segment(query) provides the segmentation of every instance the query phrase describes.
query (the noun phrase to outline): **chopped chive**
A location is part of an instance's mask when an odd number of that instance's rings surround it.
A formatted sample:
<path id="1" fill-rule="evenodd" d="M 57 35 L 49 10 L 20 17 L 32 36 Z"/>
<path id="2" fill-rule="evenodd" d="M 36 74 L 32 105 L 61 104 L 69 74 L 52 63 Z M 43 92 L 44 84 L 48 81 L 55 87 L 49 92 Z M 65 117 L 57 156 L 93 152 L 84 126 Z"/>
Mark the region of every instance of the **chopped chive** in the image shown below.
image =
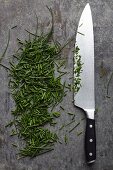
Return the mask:
<path id="1" fill-rule="evenodd" d="M 72 118 L 73 121 L 75 118 L 75 113 Z"/>
<path id="2" fill-rule="evenodd" d="M 13 29 L 17 27 L 17 25 L 16 25 L 12 27 L 10 28 Z"/>
<path id="3" fill-rule="evenodd" d="M 63 143 L 59 140 L 57 141 L 61 144 Z"/>
<path id="4" fill-rule="evenodd" d="M 107 95 L 108 97 L 109 90 L 109 86 L 113 76 L 113 72 L 112 72 L 108 81 L 107 86 Z"/>
<path id="5" fill-rule="evenodd" d="M 78 123 L 70 130 L 69 129 L 69 133 L 73 131 L 74 129 L 80 125 L 80 122 Z"/>
<path id="6" fill-rule="evenodd" d="M 79 136 L 84 132 L 80 131 L 82 132 L 78 132 L 77 135 L 78 136 Z"/>
<path id="7" fill-rule="evenodd" d="M 80 119 L 82 120 L 80 121 L 87 119 L 84 117 Z"/>
<path id="8" fill-rule="evenodd" d="M 60 117 L 61 113 L 60 115 L 60 112 L 53 112 L 53 116 L 56 117 Z"/>
<path id="9" fill-rule="evenodd" d="M 10 121 L 5 127 L 11 127 L 14 123 L 14 121 Z"/>
<path id="10" fill-rule="evenodd" d="M 10 70 L 8 67 L 0 63 L 1 66 L 8 70 Z"/>
<path id="11" fill-rule="evenodd" d="M 23 42 L 18 38 L 17 37 L 18 42 L 22 45 L 23 45 Z"/>
<path id="12" fill-rule="evenodd" d="M 97 107 L 95 110 L 95 114 L 97 114 L 99 110 Z"/>
<path id="13" fill-rule="evenodd" d="M 71 79 L 73 79 L 73 77 L 68 78 Z"/>
<path id="14" fill-rule="evenodd" d="M 64 139 L 66 145 L 68 142 L 68 138 L 66 134 L 65 133 Z"/>
<path id="15" fill-rule="evenodd" d="M 81 23 L 79 27 L 80 27 L 84 24 L 82 22 L 82 25 Z"/>
<path id="16" fill-rule="evenodd" d="M 13 143 L 12 142 L 12 146 L 17 147 L 18 147 L 17 144 Z"/>
<path id="17" fill-rule="evenodd" d="M 61 130 L 65 127 L 65 124 L 63 125 L 58 129 Z"/>
<path id="18" fill-rule="evenodd" d="M 52 126 L 54 126 L 58 123 L 56 122 L 51 122 L 50 125 Z"/>
<path id="19" fill-rule="evenodd" d="M 59 107 L 63 110 L 66 110 L 61 106 Z"/>
<path id="20" fill-rule="evenodd" d="M 17 135 L 17 132 L 14 130 L 11 131 L 13 132 L 9 135 L 12 136 Z"/>
<path id="21" fill-rule="evenodd" d="M 8 39 L 6 47 L 3 53 L 0 58 L 0 64 L 5 55 L 9 45 L 10 37 L 10 31 L 9 29 L 8 38 Z"/>
<path id="22" fill-rule="evenodd" d="M 69 112 L 66 114 L 71 115 L 76 115 L 73 113 Z"/>
<path id="23" fill-rule="evenodd" d="M 31 32 L 26 29 L 25 30 L 26 32 L 36 37 L 40 37 L 34 33 Z"/>
<path id="24" fill-rule="evenodd" d="M 72 120 L 72 121 L 65 125 L 65 127 L 70 125 L 76 121 L 74 120 Z"/>
<path id="25" fill-rule="evenodd" d="M 76 32 L 84 36 L 86 34 L 84 34 L 80 32 Z"/>

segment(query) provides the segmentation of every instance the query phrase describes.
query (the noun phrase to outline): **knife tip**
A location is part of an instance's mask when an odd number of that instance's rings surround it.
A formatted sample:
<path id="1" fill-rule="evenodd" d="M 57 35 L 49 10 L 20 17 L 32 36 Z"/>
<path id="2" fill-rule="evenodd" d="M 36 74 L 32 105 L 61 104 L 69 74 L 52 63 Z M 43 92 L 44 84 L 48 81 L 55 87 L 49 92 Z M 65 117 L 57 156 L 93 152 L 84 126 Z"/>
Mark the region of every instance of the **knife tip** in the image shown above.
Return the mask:
<path id="1" fill-rule="evenodd" d="M 85 7 L 90 8 L 90 4 L 88 2 Z"/>

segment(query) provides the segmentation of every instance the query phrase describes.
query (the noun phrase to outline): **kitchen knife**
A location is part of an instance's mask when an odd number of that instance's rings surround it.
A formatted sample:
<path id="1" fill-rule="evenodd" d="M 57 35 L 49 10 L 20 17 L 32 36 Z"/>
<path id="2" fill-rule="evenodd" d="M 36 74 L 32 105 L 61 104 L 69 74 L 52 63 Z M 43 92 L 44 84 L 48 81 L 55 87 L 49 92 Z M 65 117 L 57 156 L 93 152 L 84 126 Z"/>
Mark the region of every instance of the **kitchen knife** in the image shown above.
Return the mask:
<path id="1" fill-rule="evenodd" d="M 80 74 L 81 82 L 81 86 L 78 92 L 76 93 L 74 93 L 74 103 L 77 107 L 81 108 L 85 112 L 87 117 L 86 124 L 85 142 L 86 160 L 88 164 L 95 162 L 96 156 L 96 144 L 95 125 L 94 115 L 95 109 L 95 100 L 94 81 L 94 44 L 93 25 L 91 11 L 89 3 L 87 3 L 83 11 L 80 19 L 78 28 L 77 33 L 75 47 L 79 47 L 79 53 L 81 57 L 81 62 L 83 63 L 82 68 L 82 70 Z M 75 58 L 74 65 L 74 69 L 76 69 L 76 60 Z M 75 74 L 73 75 L 76 76 Z M 75 81 L 75 77 L 74 78 Z"/>

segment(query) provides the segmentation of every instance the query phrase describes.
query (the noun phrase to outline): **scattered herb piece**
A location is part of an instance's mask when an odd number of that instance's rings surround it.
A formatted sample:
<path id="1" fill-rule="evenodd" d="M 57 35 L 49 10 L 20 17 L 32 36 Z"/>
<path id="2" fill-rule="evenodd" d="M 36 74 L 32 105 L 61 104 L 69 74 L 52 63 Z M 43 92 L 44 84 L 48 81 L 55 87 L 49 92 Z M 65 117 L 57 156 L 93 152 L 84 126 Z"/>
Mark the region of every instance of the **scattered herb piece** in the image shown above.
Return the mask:
<path id="1" fill-rule="evenodd" d="M 80 119 L 82 120 L 81 121 L 85 120 L 87 118 L 84 117 Z"/>
<path id="2" fill-rule="evenodd" d="M 72 121 L 65 125 L 65 127 L 70 125 L 76 121 L 74 120 L 72 120 Z"/>
<path id="3" fill-rule="evenodd" d="M 72 77 L 69 78 L 70 80 L 74 78 Z"/>
<path id="4" fill-rule="evenodd" d="M 10 70 L 8 67 L 0 63 L 0 67 L 1 66 L 7 70 Z"/>
<path id="5" fill-rule="evenodd" d="M 17 147 L 18 147 L 17 144 L 13 143 L 12 142 L 12 146 Z"/>
<path id="6" fill-rule="evenodd" d="M 60 108 L 64 111 L 65 110 L 61 105 Z"/>
<path id="7" fill-rule="evenodd" d="M 17 27 L 17 25 L 16 25 L 12 27 L 10 28 L 13 29 Z"/>
<path id="8" fill-rule="evenodd" d="M 107 96 L 109 96 L 109 86 L 113 76 L 113 72 L 112 72 L 108 81 L 107 86 Z"/>
<path id="9" fill-rule="evenodd" d="M 79 27 L 80 27 L 84 24 L 82 22 L 82 25 L 81 23 Z"/>
<path id="10" fill-rule="evenodd" d="M 97 107 L 95 110 L 95 114 L 96 114 L 100 111 L 99 110 Z"/>
<path id="11" fill-rule="evenodd" d="M 80 131 L 82 132 L 78 132 L 77 135 L 78 136 L 79 136 L 84 132 Z"/>
<path id="12" fill-rule="evenodd" d="M 76 32 L 79 34 L 84 36 L 84 34 L 80 32 Z"/>
<path id="13" fill-rule="evenodd" d="M 78 127 L 79 124 L 80 126 L 80 122 L 76 124 L 69 132 L 69 133 L 73 131 L 76 127 Z"/>
<path id="14" fill-rule="evenodd" d="M 8 38 L 8 39 L 6 47 L 3 53 L 0 58 L 0 64 L 5 55 L 9 45 L 10 37 L 10 31 L 9 29 Z M 4 65 L 3 67 L 5 67 Z"/>
<path id="15" fill-rule="evenodd" d="M 11 127 L 14 123 L 14 121 L 10 121 L 5 127 Z"/>
<path id="16" fill-rule="evenodd" d="M 58 122 L 52 121 L 50 124 L 51 126 L 55 126 L 57 123 Z"/>
<path id="17" fill-rule="evenodd" d="M 65 124 L 64 124 L 58 129 L 61 130 L 65 127 Z"/>
<path id="18" fill-rule="evenodd" d="M 58 117 L 60 117 L 61 113 L 59 112 L 53 112 L 53 116 L 57 118 Z"/>
<path id="19" fill-rule="evenodd" d="M 17 133 L 13 128 L 12 131 L 10 135 L 11 136 L 17 135 Z"/>
<path id="20" fill-rule="evenodd" d="M 32 158 L 36 156 L 38 156 L 44 154 L 53 150 L 55 149 L 52 148 L 49 148 L 45 149 L 43 152 L 43 150 L 40 152 L 39 153 L 37 152 L 38 153 L 34 155 L 33 153 Z M 28 156 L 28 153 L 30 153 L 29 157 L 30 156 L 31 158 L 31 152 L 30 154 L 31 150 L 29 151 L 25 150 L 21 150 L 20 153 L 20 154 L 24 156 L 20 156 L 18 159 L 24 158 L 24 157 Z M 36 148 L 34 148 L 35 151 L 39 150 Z M 42 148 L 38 148 L 40 149 Z M 25 153 L 25 151 L 26 151 L 26 152 Z"/>
<path id="21" fill-rule="evenodd" d="M 57 141 L 61 144 L 63 143 L 59 140 Z"/>
<path id="22" fill-rule="evenodd" d="M 66 145 L 68 142 L 68 138 L 66 134 L 65 133 L 64 139 Z"/>
<path id="23" fill-rule="evenodd" d="M 102 78 L 107 75 L 107 70 L 104 66 L 104 62 L 102 60 L 100 68 L 100 78 Z"/>
<path id="24" fill-rule="evenodd" d="M 72 118 L 72 120 L 74 120 L 76 115 L 74 114 Z"/>
<path id="25" fill-rule="evenodd" d="M 68 112 L 67 114 L 72 116 L 73 114 L 74 116 L 74 113 Z"/>

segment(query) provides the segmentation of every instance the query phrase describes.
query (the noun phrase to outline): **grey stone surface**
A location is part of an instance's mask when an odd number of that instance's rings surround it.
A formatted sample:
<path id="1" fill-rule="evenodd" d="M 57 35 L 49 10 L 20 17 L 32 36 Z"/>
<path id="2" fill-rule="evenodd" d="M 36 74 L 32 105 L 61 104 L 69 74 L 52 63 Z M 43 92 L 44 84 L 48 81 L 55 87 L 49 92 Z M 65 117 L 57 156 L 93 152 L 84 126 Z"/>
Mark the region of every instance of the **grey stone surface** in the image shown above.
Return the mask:
<path id="1" fill-rule="evenodd" d="M 11 31 L 11 37 L 10 44 L 8 49 L 7 54 L 3 61 L 4 64 L 8 66 L 8 64 L 10 57 L 14 52 L 17 48 L 16 38 L 26 39 L 27 35 L 24 29 L 27 28 L 32 31 L 34 31 L 36 25 L 34 12 L 36 12 L 39 17 L 40 22 L 39 25 L 40 30 L 47 31 L 50 26 L 50 15 L 45 5 L 51 6 L 54 12 L 55 28 L 54 38 L 64 44 L 67 39 L 75 34 L 80 16 L 84 7 L 87 2 L 89 2 L 91 6 L 93 17 L 94 28 L 95 44 L 95 78 L 96 108 L 98 109 L 98 113 L 96 115 L 96 123 L 97 145 L 97 159 L 94 165 L 90 167 L 86 165 L 85 161 L 84 150 L 84 133 L 77 137 L 77 133 L 85 130 L 85 120 L 81 122 L 80 126 L 78 126 L 76 130 L 69 134 L 68 133 L 69 140 L 66 146 L 63 138 L 66 131 L 65 129 L 59 134 L 63 143 L 63 144 L 55 144 L 55 150 L 50 153 L 31 159 L 28 158 L 17 160 L 16 153 L 17 155 L 17 150 L 11 144 L 15 142 L 18 143 L 18 139 L 9 137 L 10 130 L 5 128 L 6 123 L 12 118 L 10 113 L 13 106 L 14 105 L 8 87 L 8 72 L 1 67 L 0 70 L 0 170 L 90 170 L 113 170 L 113 85 L 113 78 L 109 85 L 109 94 L 110 98 L 106 97 L 107 93 L 107 84 L 111 75 L 113 71 L 113 1 L 109 0 L 37 0 L 0 0 L 0 50 L 1 54 L 5 46 L 7 39 L 8 29 L 16 25 L 18 26 Z M 83 112 L 74 107 L 72 102 L 73 98 L 72 92 L 68 92 L 67 97 L 63 101 L 61 106 L 65 107 L 65 112 L 76 112 L 76 121 L 78 122 L 84 116 Z M 66 58 L 67 64 L 67 70 L 70 71 L 70 76 L 73 76 L 73 53 L 74 42 L 67 46 L 62 55 Z M 57 126 L 55 130 L 59 133 L 58 130 L 62 123 L 67 122 L 71 119 L 64 112 L 62 115 L 58 122 Z M 69 79 L 66 76 L 65 79 Z"/>

